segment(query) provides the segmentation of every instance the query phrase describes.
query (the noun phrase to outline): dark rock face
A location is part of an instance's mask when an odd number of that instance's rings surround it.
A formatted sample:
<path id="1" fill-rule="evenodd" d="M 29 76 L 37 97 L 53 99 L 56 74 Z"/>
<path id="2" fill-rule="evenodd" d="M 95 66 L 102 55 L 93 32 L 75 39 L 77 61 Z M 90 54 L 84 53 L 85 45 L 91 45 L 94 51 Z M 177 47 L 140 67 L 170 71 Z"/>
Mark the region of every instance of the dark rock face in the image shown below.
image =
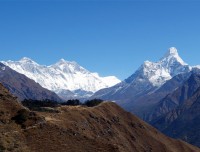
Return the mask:
<path id="1" fill-rule="evenodd" d="M 20 74 L 8 67 L 1 63 L 0 64 L 0 83 L 1 83 L 14 95 L 21 101 L 21 100 L 28 99 L 44 100 L 46 99 L 58 101 L 62 101 L 56 94 L 40 86 L 39 84 L 32 80 L 28 78 L 24 75 Z"/>
<path id="2" fill-rule="evenodd" d="M 200 106 L 200 75 L 196 74 L 192 74 L 188 80 L 180 87 L 170 94 L 161 100 L 158 105 L 154 110 L 152 113 L 152 118 L 153 118 L 150 122 L 152 125 L 164 133 L 172 137 L 182 139 L 188 142 L 197 146 L 200 146 L 200 130 L 199 132 L 200 124 L 200 112 L 199 114 Z"/>
<path id="3" fill-rule="evenodd" d="M 193 96 L 193 97 L 189 99 L 185 105 L 181 106 L 184 110 L 176 119 L 172 121 L 168 127 L 163 130 L 163 132 L 169 136 L 176 138 L 179 138 L 188 142 L 192 144 L 200 147 L 200 129 L 199 131 L 200 125 L 200 112 L 199 114 L 200 106 L 200 91 L 199 89 L 198 93 Z"/>
<path id="4" fill-rule="evenodd" d="M 155 109 L 153 111 L 151 115 L 152 115 L 153 119 L 156 119 L 165 114 L 166 114 L 171 111 L 178 107 L 179 107 L 185 103 L 185 101 L 194 95 L 194 94 L 200 86 L 200 75 L 196 74 L 192 74 L 186 82 L 181 86 L 173 92 L 165 97 L 157 104 Z"/>

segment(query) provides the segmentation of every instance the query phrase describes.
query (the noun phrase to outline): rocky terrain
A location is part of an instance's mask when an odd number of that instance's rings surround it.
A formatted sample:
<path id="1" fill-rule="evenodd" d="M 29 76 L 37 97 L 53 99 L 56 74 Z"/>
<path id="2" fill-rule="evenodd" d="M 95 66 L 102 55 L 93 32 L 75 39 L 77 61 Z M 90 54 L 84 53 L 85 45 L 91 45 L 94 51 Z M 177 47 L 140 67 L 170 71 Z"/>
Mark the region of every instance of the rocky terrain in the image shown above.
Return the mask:
<path id="1" fill-rule="evenodd" d="M 200 137 L 199 139 L 200 134 L 199 130 L 200 126 L 200 116 L 199 112 L 200 108 L 200 75 L 196 74 L 192 74 L 188 80 L 181 86 L 178 88 L 172 93 L 168 95 L 160 101 L 152 113 L 152 118 L 153 118 L 150 122 L 150 123 L 164 133 L 172 137 L 181 139 L 200 147 Z"/>
<path id="2" fill-rule="evenodd" d="M 102 103 L 96 107 L 74 106 L 61 106 L 54 108 L 50 108 L 45 112 L 33 112 L 24 107 L 1 85 L 0 86 L 0 151 L 41 152 L 47 151 L 52 152 L 60 152 L 64 151 L 75 152 L 91 152 L 95 151 L 102 152 L 154 152 L 199 152 L 199 149 L 182 141 L 169 138 L 164 135 L 152 127 L 130 113 L 125 111 L 114 103 L 110 102 Z"/>

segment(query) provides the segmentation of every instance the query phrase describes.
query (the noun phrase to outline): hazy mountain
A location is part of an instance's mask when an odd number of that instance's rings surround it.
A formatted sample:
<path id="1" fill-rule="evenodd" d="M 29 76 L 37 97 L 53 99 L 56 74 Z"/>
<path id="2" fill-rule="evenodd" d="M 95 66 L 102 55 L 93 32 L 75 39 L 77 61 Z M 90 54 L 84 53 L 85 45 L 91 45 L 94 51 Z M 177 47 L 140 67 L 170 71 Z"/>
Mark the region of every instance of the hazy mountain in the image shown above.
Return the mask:
<path id="1" fill-rule="evenodd" d="M 0 83 L 2 83 L 11 93 L 17 97 L 18 97 L 19 100 L 30 99 L 44 100 L 46 99 L 58 101 L 62 101 L 63 100 L 59 98 L 58 95 L 40 86 L 39 84 L 25 76 L 25 75 L 19 73 L 15 71 L 1 63 L 0 64 Z"/>
<path id="2" fill-rule="evenodd" d="M 0 140 L 0 151 L 9 151 L 32 152 L 32 151 L 43 152 L 47 150 L 50 152 L 65 152 L 66 150 L 70 152 L 91 152 L 95 151 L 102 152 L 139 152 L 143 151 L 148 152 L 199 152 L 200 149 L 179 140 L 175 140 L 167 137 L 155 129 L 131 114 L 122 109 L 114 103 L 103 103 L 98 106 L 90 108 L 77 106 L 73 107 L 64 106 L 53 108 L 49 108 L 49 111 L 35 113 L 25 108 L 13 98 L 11 94 L 0 84 L 0 124 L 1 129 Z"/>
<path id="3" fill-rule="evenodd" d="M 91 95 L 91 92 L 95 92 L 98 90 L 112 86 L 120 82 L 120 80 L 113 76 L 105 77 L 101 77 L 96 73 L 92 73 L 82 67 L 75 62 L 70 62 L 63 59 L 62 59 L 55 64 L 50 66 L 40 65 L 32 60 L 28 58 L 23 58 L 19 61 L 6 61 L 8 62 L 2 61 L 2 63 L 3 63 L 11 68 L 16 71 L 27 76 L 28 77 L 38 83 L 43 87 L 55 92 L 61 96 L 62 97 L 66 97 L 66 92 L 69 91 L 74 92 L 77 96 L 75 97 L 79 97 L 76 90 L 83 90 L 84 94 L 87 97 Z M 73 94 L 69 94 L 70 97 Z M 64 94 L 61 93 L 64 92 Z"/>

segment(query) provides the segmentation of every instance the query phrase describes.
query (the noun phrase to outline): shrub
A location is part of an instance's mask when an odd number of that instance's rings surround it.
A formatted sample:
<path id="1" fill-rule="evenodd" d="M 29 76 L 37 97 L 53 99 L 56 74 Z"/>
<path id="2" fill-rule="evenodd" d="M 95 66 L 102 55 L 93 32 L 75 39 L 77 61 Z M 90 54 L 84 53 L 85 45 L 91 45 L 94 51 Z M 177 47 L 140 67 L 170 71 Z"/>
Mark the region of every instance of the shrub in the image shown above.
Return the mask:
<path id="1" fill-rule="evenodd" d="M 89 107 L 93 107 L 98 105 L 104 101 L 100 99 L 95 99 L 91 100 L 88 100 L 83 104 Z"/>
<path id="2" fill-rule="evenodd" d="M 27 121 L 27 120 L 29 116 L 29 114 L 30 112 L 25 109 L 22 109 L 18 111 L 16 116 L 12 118 L 13 121 L 14 119 L 16 123 L 21 124 L 22 124 Z"/>
<path id="3" fill-rule="evenodd" d="M 74 106 L 81 105 L 81 102 L 77 99 L 73 99 L 75 100 L 69 100 L 66 102 L 61 103 L 61 105 L 67 105 Z"/>
<path id="4" fill-rule="evenodd" d="M 42 107 L 57 107 L 58 105 L 59 104 L 55 101 L 49 100 L 42 100 L 44 101 L 36 100 L 30 100 L 24 99 L 26 100 L 22 101 L 23 106 L 24 106 L 30 109 L 31 110 L 33 110 L 40 111 Z"/>

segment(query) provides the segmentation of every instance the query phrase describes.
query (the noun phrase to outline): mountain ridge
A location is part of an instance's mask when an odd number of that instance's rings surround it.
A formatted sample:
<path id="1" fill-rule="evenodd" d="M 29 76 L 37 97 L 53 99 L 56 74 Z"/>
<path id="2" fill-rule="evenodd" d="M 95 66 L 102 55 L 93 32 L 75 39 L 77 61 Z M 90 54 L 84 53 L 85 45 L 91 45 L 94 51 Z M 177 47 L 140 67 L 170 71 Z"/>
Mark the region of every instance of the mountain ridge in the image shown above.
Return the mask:
<path id="1" fill-rule="evenodd" d="M 29 99 L 46 100 L 54 100 L 59 102 L 63 101 L 62 99 L 58 97 L 58 95 L 53 92 L 48 90 L 44 88 L 34 81 L 35 80 L 30 79 L 24 75 L 19 73 L 7 66 L 1 63 L 0 64 L 0 81 L 11 93 L 17 97 L 18 97 L 19 101 L 21 101 L 25 99 Z"/>
<path id="2" fill-rule="evenodd" d="M 40 65 L 34 61 L 29 58 L 25 57 L 18 61 L 2 61 L 2 63 L 8 66 L 14 70 L 22 74 L 23 74 L 32 79 L 38 83 L 43 87 L 55 92 L 59 95 L 60 91 L 66 90 L 71 91 L 81 90 L 90 92 L 95 92 L 100 89 L 109 87 L 119 82 L 120 82 L 120 80 L 113 76 L 104 77 L 100 77 L 97 73 L 92 73 L 87 70 L 73 61 L 67 61 L 63 59 L 61 59 L 57 62 L 54 64 L 48 66 L 44 65 Z"/>

